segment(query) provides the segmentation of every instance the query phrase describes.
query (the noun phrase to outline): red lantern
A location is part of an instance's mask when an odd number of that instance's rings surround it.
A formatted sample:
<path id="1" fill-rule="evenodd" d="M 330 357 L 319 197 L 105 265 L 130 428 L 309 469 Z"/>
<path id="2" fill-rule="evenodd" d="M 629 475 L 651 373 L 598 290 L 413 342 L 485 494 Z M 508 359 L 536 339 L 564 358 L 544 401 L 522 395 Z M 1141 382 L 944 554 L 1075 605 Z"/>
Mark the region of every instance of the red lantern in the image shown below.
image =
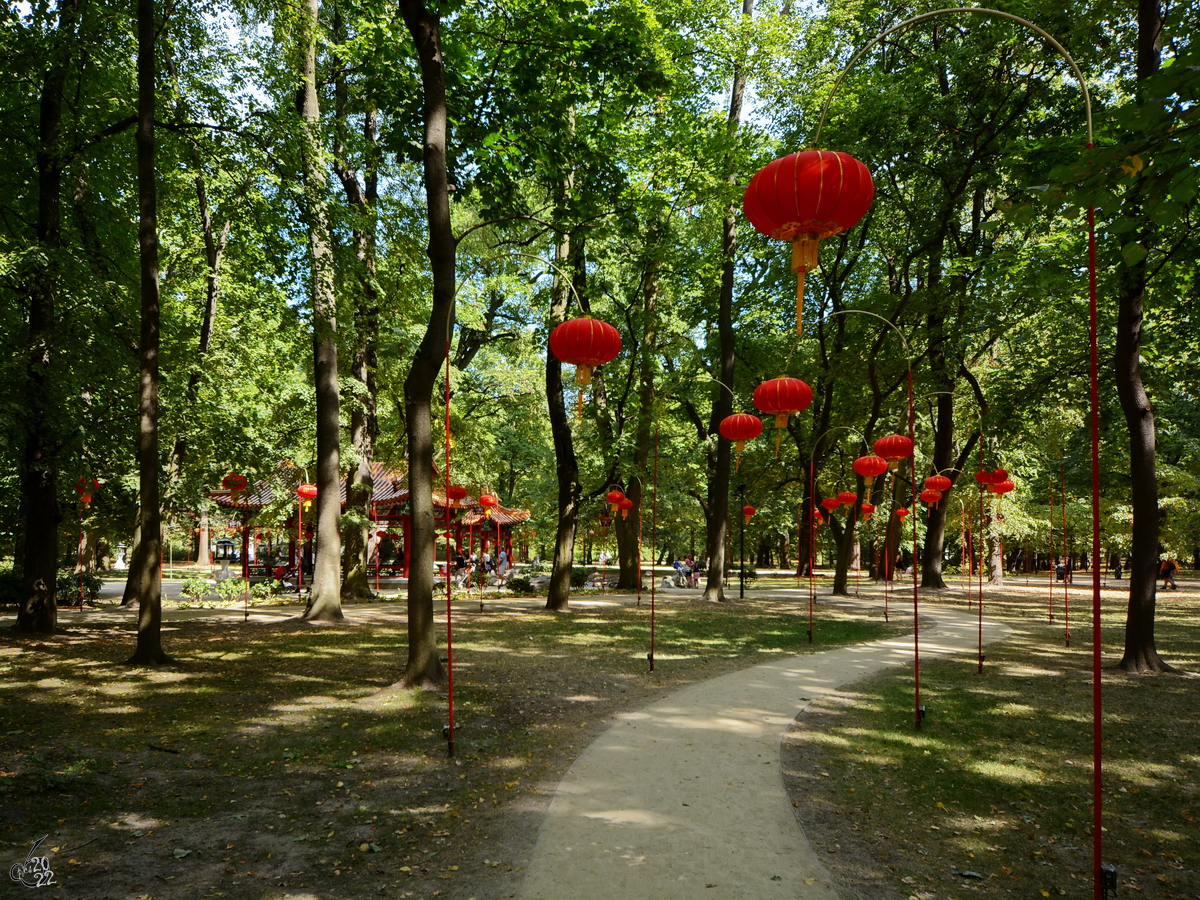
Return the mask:
<path id="1" fill-rule="evenodd" d="M 793 242 L 791 269 L 797 273 L 796 332 L 802 334 L 802 311 L 805 274 L 818 266 L 818 240 L 843 232 L 857 223 L 869 208 L 875 194 L 870 173 L 863 164 L 848 154 L 834 151 L 807 150 L 775 160 L 753 176 L 746 190 L 743 203 L 746 216 L 757 230 L 770 237 Z"/>
<path id="2" fill-rule="evenodd" d="M 763 429 L 762 421 L 756 416 L 743 413 L 737 413 L 724 418 L 719 425 L 719 432 L 721 436 L 735 443 L 737 458 L 735 465 L 735 473 L 740 466 L 740 456 L 744 449 L 745 442 L 759 436 Z"/>
<path id="3" fill-rule="evenodd" d="M 382 530 L 376 531 L 376 537 L 381 540 L 388 537 L 388 532 Z"/>
<path id="4" fill-rule="evenodd" d="M 903 507 L 896 510 L 895 514 L 903 521 L 909 514 L 909 510 Z"/>
<path id="5" fill-rule="evenodd" d="M 824 518 L 820 511 L 814 510 L 813 514 L 813 518 L 814 528 L 819 528 L 824 522 Z"/>
<path id="6" fill-rule="evenodd" d="M 297 489 L 297 496 L 306 501 L 310 501 L 316 498 L 318 494 L 318 490 L 316 485 L 308 483 L 303 483 Z"/>
<path id="7" fill-rule="evenodd" d="M 875 510 L 875 506 L 873 504 L 864 502 L 861 506 L 862 518 L 864 521 L 870 517 Z"/>
<path id="8" fill-rule="evenodd" d="M 563 322 L 552 331 L 549 340 L 550 350 L 559 361 L 576 365 L 576 382 L 581 385 L 589 385 L 593 368 L 614 359 L 621 349 L 622 343 L 620 335 L 616 328 L 600 320 L 589 318 L 578 318 Z"/>
<path id="9" fill-rule="evenodd" d="M 990 472 L 983 467 L 976 472 L 974 476 L 979 485 L 981 490 L 990 485 L 995 484 L 1004 479 L 996 477 L 996 472 Z"/>
<path id="10" fill-rule="evenodd" d="M 930 505 L 931 508 L 936 508 L 937 503 L 942 497 L 942 492 L 937 490 L 925 489 L 920 492 L 919 496 L 922 501 Z"/>
<path id="11" fill-rule="evenodd" d="M 613 513 L 615 514 L 619 508 L 619 504 L 626 498 L 622 491 L 615 489 L 607 493 L 606 500 L 610 505 Z"/>
<path id="12" fill-rule="evenodd" d="M 995 494 L 1002 495 L 1015 489 L 1015 483 L 1006 478 L 1005 479 L 989 486 L 988 490 Z"/>
<path id="13" fill-rule="evenodd" d="M 85 506 L 91 504 L 93 489 L 99 489 L 100 483 L 96 480 L 85 477 L 81 477 L 77 481 L 75 488 L 80 495 L 80 500 Z"/>
<path id="14" fill-rule="evenodd" d="M 497 496 L 489 492 L 490 493 L 484 493 L 479 496 L 479 504 L 484 510 L 485 517 L 490 519 L 492 515 L 494 508 L 498 507 L 499 501 Z"/>
<path id="15" fill-rule="evenodd" d="M 925 488 L 943 493 L 949 490 L 952 486 L 952 482 L 948 477 L 941 475 L 934 475 L 927 478 L 924 483 Z"/>
<path id="16" fill-rule="evenodd" d="M 757 512 L 756 508 L 750 505 L 743 506 L 742 512 L 744 519 L 744 523 L 748 524 L 750 520 Z"/>
<path id="17" fill-rule="evenodd" d="M 450 485 L 446 492 L 448 499 L 456 502 L 467 498 L 468 492 L 466 488 L 460 485 Z"/>
<path id="18" fill-rule="evenodd" d="M 634 501 L 626 497 L 624 497 L 618 504 L 618 508 L 620 509 L 622 518 L 625 519 L 628 517 L 628 513 L 635 507 Z"/>
<path id="19" fill-rule="evenodd" d="M 826 510 L 831 513 L 841 506 L 841 501 L 836 498 L 827 498 L 822 500 L 820 505 Z"/>
<path id="20" fill-rule="evenodd" d="M 753 399 L 756 406 L 764 413 L 775 415 L 777 434 L 775 454 L 777 458 L 783 429 L 787 428 L 790 415 L 804 410 L 812 403 L 813 393 L 810 387 L 801 380 L 785 376 L 781 376 L 762 383 L 754 392 Z"/>
<path id="21" fill-rule="evenodd" d="M 89 505 L 92 499 L 92 494 L 85 492 L 80 495 L 81 502 L 86 506 Z"/>
<path id="22" fill-rule="evenodd" d="M 856 493 L 851 491 L 844 491 L 837 494 L 837 499 L 844 507 L 852 507 L 857 502 L 858 498 Z"/>
<path id="23" fill-rule="evenodd" d="M 894 434 L 880 438 L 874 442 L 873 447 L 875 454 L 888 460 L 888 470 L 895 471 L 898 467 L 899 461 L 913 455 L 913 441 L 905 436 Z"/>
<path id="24" fill-rule="evenodd" d="M 222 479 L 222 486 L 234 494 L 236 494 L 246 489 L 247 485 L 247 480 L 244 476 L 236 474 L 229 474 Z"/>
<path id="25" fill-rule="evenodd" d="M 888 460 L 882 457 L 873 455 L 866 455 L 855 460 L 853 464 L 853 470 L 863 478 L 867 491 L 870 492 L 874 479 L 883 474 L 888 470 Z"/>

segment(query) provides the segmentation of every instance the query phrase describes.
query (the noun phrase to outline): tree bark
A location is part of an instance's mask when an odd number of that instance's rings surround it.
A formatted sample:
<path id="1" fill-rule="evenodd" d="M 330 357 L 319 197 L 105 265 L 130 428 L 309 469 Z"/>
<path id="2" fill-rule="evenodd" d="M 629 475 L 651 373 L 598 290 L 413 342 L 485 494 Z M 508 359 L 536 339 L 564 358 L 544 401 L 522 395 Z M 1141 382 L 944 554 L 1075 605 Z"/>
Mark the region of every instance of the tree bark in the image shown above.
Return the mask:
<path id="1" fill-rule="evenodd" d="M 55 596 L 61 514 L 57 497 L 58 466 L 55 442 L 45 426 L 57 418 L 53 393 L 56 308 L 58 285 L 58 258 L 61 247 L 62 131 L 63 92 L 72 56 L 67 47 L 74 42 L 79 0 L 70 0 L 59 5 L 59 18 L 55 36 L 58 54 L 49 64 L 43 79 L 39 104 L 39 128 L 36 161 L 38 177 L 38 215 L 35 235 L 46 262 L 32 275 L 27 294 L 29 325 L 24 391 L 23 452 L 20 480 L 23 534 L 18 556 L 22 575 L 16 630 L 52 635 L 58 622 Z"/>
<path id="2" fill-rule="evenodd" d="M 732 443 L 719 434 L 720 422 L 733 413 L 733 387 L 735 371 L 736 336 L 733 326 L 734 279 L 737 251 L 737 220 L 732 205 L 722 223 L 721 278 L 717 315 L 719 384 L 716 385 L 708 431 L 715 439 L 715 448 L 710 444 L 706 457 L 708 476 L 707 504 L 705 508 L 707 573 L 702 599 L 711 602 L 725 602 L 724 583 L 729 512 Z M 734 67 L 726 129 L 732 139 L 739 130 L 747 76 L 745 63 L 739 60 Z M 753 16 L 754 0 L 743 0 L 742 13 L 747 19 Z M 729 171 L 728 182 L 733 185 L 737 180 L 737 172 Z"/>
<path id="3" fill-rule="evenodd" d="M 550 424 L 555 450 L 558 504 L 558 512 L 553 563 L 545 608 L 558 611 L 565 610 L 569 603 L 571 573 L 581 491 L 577 459 L 574 450 L 570 421 L 563 397 L 561 364 L 547 346 L 545 381 Z M 556 243 L 555 256 L 557 265 L 554 275 L 549 325 L 551 330 L 566 320 L 570 301 L 570 283 L 562 271 L 572 255 L 572 238 L 570 234 L 562 234 Z"/>
<path id="4" fill-rule="evenodd" d="M 340 598 L 340 399 L 338 381 L 336 297 L 333 268 L 332 239 L 329 225 L 324 160 L 319 133 L 320 112 L 316 88 L 316 41 L 319 24 L 319 0 L 306 0 L 303 68 L 299 112 L 301 117 L 303 182 L 310 250 L 316 420 L 316 483 L 318 490 L 315 506 L 316 550 L 308 604 L 301 618 L 308 621 L 339 621 L 343 619 Z"/>
<path id="5" fill-rule="evenodd" d="M 1144 387 L 1139 363 L 1148 273 L 1146 258 L 1133 265 L 1118 264 L 1119 294 L 1115 368 L 1117 392 L 1129 433 L 1133 521 L 1129 570 L 1129 589 L 1124 654 L 1117 667 L 1128 672 L 1157 672 L 1174 671 L 1158 654 L 1155 639 L 1156 594 L 1158 574 L 1159 523 L 1155 415 Z M 1162 20 L 1159 0 L 1138 0 L 1137 80 L 1148 79 L 1160 69 Z M 1138 225 L 1134 234 L 1143 247 L 1151 247 L 1155 229 L 1142 213 L 1143 191 L 1139 183 L 1130 199 Z"/>
<path id="6" fill-rule="evenodd" d="M 154 0 L 137 0 L 138 55 L 138 120 L 136 136 L 139 207 L 139 236 L 141 323 L 139 346 L 139 423 L 137 453 L 139 473 L 140 531 L 139 549 L 128 578 L 135 585 L 139 604 L 136 648 L 128 663 L 132 665 L 157 665 L 170 661 L 163 648 L 161 638 L 161 574 L 162 539 L 159 474 L 158 408 L 160 308 L 154 127 L 155 87 L 155 44 L 156 30 Z"/>
<path id="7" fill-rule="evenodd" d="M 427 10 L 423 0 L 400 0 L 400 9 L 418 55 L 423 93 L 423 168 L 429 238 L 427 252 L 431 265 L 433 292 L 429 321 L 404 385 L 406 425 L 409 453 L 410 508 L 412 517 L 410 571 L 408 590 L 408 660 L 399 684 L 406 687 L 432 687 L 442 684 L 446 678 L 437 649 L 433 612 L 433 572 L 435 560 L 435 522 L 432 503 L 433 452 L 431 418 L 433 389 L 442 363 L 448 353 L 454 321 L 456 241 L 451 228 L 446 154 L 448 125 L 445 73 L 438 15 Z"/>

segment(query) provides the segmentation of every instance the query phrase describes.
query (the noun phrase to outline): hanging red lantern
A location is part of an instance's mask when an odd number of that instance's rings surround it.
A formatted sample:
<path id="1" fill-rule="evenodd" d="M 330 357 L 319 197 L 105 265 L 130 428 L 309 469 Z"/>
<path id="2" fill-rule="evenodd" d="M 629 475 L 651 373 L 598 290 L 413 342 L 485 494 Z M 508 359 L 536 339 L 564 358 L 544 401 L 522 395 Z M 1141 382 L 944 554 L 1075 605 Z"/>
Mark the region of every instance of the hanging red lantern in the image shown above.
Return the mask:
<path id="1" fill-rule="evenodd" d="M 909 509 L 901 507 L 895 511 L 896 516 L 903 520 L 909 515 Z"/>
<path id="2" fill-rule="evenodd" d="M 309 483 L 303 483 L 298 486 L 296 493 L 303 502 L 305 509 L 310 508 L 312 500 L 316 498 L 318 494 L 318 489 L 316 485 Z"/>
<path id="3" fill-rule="evenodd" d="M 619 505 L 625 498 L 624 494 L 621 490 L 615 489 L 607 494 L 606 499 L 610 506 L 614 515 L 617 512 Z"/>
<path id="4" fill-rule="evenodd" d="M 744 519 L 744 523 L 748 524 L 750 520 L 757 512 L 756 508 L 750 505 L 743 506 L 742 512 Z"/>
<path id="5" fill-rule="evenodd" d="M 458 502 L 464 499 L 468 496 L 468 492 L 466 488 L 460 485 L 452 485 L 447 488 L 446 492 L 447 498 L 451 501 Z"/>
<path id="6" fill-rule="evenodd" d="M 936 507 L 937 503 L 942 499 L 942 492 L 937 490 L 925 489 L 920 492 L 919 497 L 921 500 L 929 505 L 931 509 Z"/>
<path id="7" fill-rule="evenodd" d="M 872 515 L 876 507 L 870 503 L 864 502 L 861 506 L 862 519 L 865 521 Z"/>
<path id="8" fill-rule="evenodd" d="M 735 443 L 737 456 L 735 464 L 735 473 L 740 467 L 740 457 L 744 449 L 745 442 L 759 436 L 763 429 L 762 421 L 756 416 L 744 413 L 736 413 L 724 418 L 719 425 L 719 432 L 721 436 Z"/>
<path id="9" fill-rule="evenodd" d="M 376 537 L 381 540 L 388 537 L 388 532 L 382 530 L 376 531 Z"/>
<path id="10" fill-rule="evenodd" d="M 633 509 L 635 505 L 633 500 L 629 499 L 628 497 L 624 497 L 618 504 L 618 509 L 619 507 L 623 519 L 627 519 L 629 511 Z"/>
<path id="11" fill-rule="evenodd" d="M 765 382 L 755 389 L 753 396 L 754 403 L 762 412 L 775 416 L 777 433 L 775 456 L 777 457 L 783 431 L 787 426 L 790 415 L 807 409 L 813 398 L 813 391 L 804 381 L 786 376 L 781 376 Z"/>
<path id="12" fill-rule="evenodd" d="M 81 502 L 87 507 L 93 498 L 93 490 L 99 488 L 100 484 L 97 480 L 85 477 L 81 477 L 77 481 L 75 488 L 80 497 Z"/>
<path id="13" fill-rule="evenodd" d="M 986 468 L 982 467 L 975 473 L 974 478 L 978 483 L 981 490 L 990 485 L 998 483 L 1002 478 L 996 477 L 996 473 L 988 471 Z"/>
<path id="14" fill-rule="evenodd" d="M 1015 489 L 1015 483 L 1009 479 L 1005 479 L 989 486 L 988 490 L 993 493 L 1000 495 L 1010 492 Z"/>
<path id="15" fill-rule="evenodd" d="M 873 455 L 867 455 L 854 460 L 853 469 L 857 474 L 863 477 L 866 488 L 869 494 L 874 480 L 888 470 L 888 460 L 882 457 Z"/>
<path id="16" fill-rule="evenodd" d="M 822 500 L 820 505 L 827 511 L 831 513 L 841 506 L 841 501 L 836 498 L 827 498 Z"/>
<path id="17" fill-rule="evenodd" d="M 793 242 L 791 269 L 797 273 L 796 331 L 801 334 L 805 274 L 818 266 L 818 240 L 844 232 L 857 223 L 872 204 L 874 189 L 870 173 L 860 161 L 845 153 L 824 150 L 807 150 L 775 160 L 753 176 L 745 192 L 743 204 L 746 216 L 756 229 L 769 237 Z"/>
<path id="18" fill-rule="evenodd" d="M 879 438 L 874 442 L 873 449 L 876 455 L 885 458 L 888 462 L 888 469 L 894 471 L 898 468 L 900 460 L 908 458 L 913 454 L 913 441 L 909 437 L 895 434 Z"/>
<path id="19" fill-rule="evenodd" d="M 576 366 L 575 382 L 582 387 L 590 384 L 593 368 L 608 362 L 615 358 L 620 351 L 622 344 L 620 335 L 616 328 L 600 320 L 588 318 L 566 320 L 552 331 L 549 338 L 549 347 L 554 356 L 559 360 Z M 582 417 L 583 394 L 580 390 L 576 418 Z"/>
<path id="20" fill-rule="evenodd" d="M 938 474 L 926 478 L 924 485 L 926 489 L 934 490 L 944 493 L 952 487 L 952 482 L 948 477 Z"/>
<path id="21" fill-rule="evenodd" d="M 236 494 L 246 489 L 247 485 L 247 480 L 244 476 L 237 474 L 228 474 L 222 480 L 222 486 L 233 494 Z"/>
<path id="22" fill-rule="evenodd" d="M 997 484 L 1008 479 L 1008 475 L 1007 470 L 1001 467 L 998 467 L 992 471 L 993 480 L 992 484 Z"/>
<path id="23" fill-rule="evenodd" d="M 479 496 L 479 504 L 484 510 L 485 517 L 490 519 L 495 508 L 500 504 L 497 496 L 489 492 L 485 492 Z"/>
<path id="24" fill-rule="evenodd" d="M 856 493 L 851 491 L 842 491 L 837 495 L 837 499 L 844 507 L 853 507 L 857 502 L 858 498 Z"/>

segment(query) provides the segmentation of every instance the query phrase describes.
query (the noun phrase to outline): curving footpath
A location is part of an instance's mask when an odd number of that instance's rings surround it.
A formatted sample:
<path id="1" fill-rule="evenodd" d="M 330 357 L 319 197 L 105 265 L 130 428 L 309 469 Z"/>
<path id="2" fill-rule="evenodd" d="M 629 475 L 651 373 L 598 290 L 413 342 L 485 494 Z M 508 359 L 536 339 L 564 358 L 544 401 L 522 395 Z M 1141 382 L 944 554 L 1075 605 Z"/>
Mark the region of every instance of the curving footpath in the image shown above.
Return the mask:
<path id="1" fill-rule="evenodd" d="M 912 664 L 912 635 L 780 660 L 685 688 L 643 709 L 625 714 L 578 757 L 558 787 L 544 820 L 520 895 L 525 900 L 614 900 L 704 898 L 836 900 L 839 896 L 795 818 L 782 778 L 780 747 L 785 730 L 812 699 L 891 666 Z M 921 609 L 920 659 L 972 650 L 978 646 L 978 618 L 966 612 L 924 605 Z M 990 643 L 1009 634 L 1008 626 L 984 620 L 983 640 Z"/>

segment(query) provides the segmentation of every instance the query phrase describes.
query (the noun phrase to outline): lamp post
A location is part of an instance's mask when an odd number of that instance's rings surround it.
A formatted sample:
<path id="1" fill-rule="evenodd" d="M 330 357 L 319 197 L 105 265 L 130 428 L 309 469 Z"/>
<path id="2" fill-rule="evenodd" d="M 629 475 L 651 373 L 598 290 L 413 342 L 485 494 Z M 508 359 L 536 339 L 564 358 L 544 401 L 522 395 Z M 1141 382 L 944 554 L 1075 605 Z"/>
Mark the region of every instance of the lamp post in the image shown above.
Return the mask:
<path id="1" fill-rule="evenodd" d="M 301 483 L 296 490 L 298 501 L 298 513 L 297 542 L 299 546 L 297 573 L 297 595 L 301 595 L 303 584 L 303 573 L 306 544 L 303 523 L 303 511 L 318 495 L 317 485 L 309 483 Z"/>
<path id="2" fill-rule="evenodd" d="M 746 520 L 742 515 L 740 527 L 739 576 L 739 599 L 744 599 L 745 565 L 745 528 Z M 745 506 L 745 482 L 738 485 L 735 493 L 739 500 L 739 506 Z"/>

